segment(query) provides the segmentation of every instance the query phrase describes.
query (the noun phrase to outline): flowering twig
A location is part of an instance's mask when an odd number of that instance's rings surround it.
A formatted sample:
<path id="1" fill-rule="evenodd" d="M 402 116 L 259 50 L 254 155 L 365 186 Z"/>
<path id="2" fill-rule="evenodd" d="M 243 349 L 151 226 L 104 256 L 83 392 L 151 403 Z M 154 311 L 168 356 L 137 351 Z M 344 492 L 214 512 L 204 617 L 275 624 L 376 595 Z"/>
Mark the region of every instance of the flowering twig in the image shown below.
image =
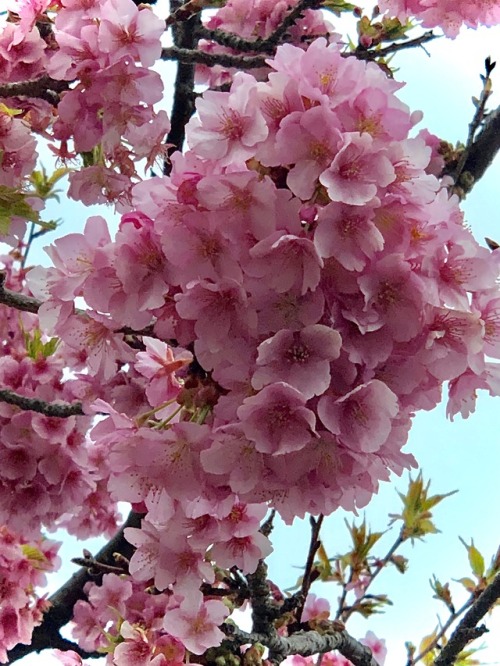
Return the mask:
<path id="1" fill-rule="evenodd" d="M 364 594 L 356 601 L 359 603 L 363 601 L 367 597 L 366 593 L 374 580 L 387 565 L 397 550 L 407 539 L 405 536 L 404 528 L 403 526 L 398 536 L 384 557 L 378 561 L 373 569 L 370 573 L 368 582 L 364 588 Z M 341 597 L 339 601 L 336 619 L 346 622 L 356 609 L 356 605 L 350 606 L 348 607 L 344 606 L 348 590 L 347 585 L 352 582 L 352 576 L 353 572 L 351 569 L 351 575 L 347 584 L 343 584 L 343 589 Z"/>
<path id="2" fill-rule="evenodd" d="M 320 633 L 316 631 L 305 631 L 297 632 L 289 637 L 282 637 L 275 631 L 269 634 L 256 632 L 248 633 L 233 625 L 225 624 L 221 628 L 229 638 L 241 645 L 259 643 L 269 648 L 269 661 L 273 664 L 278 664 L 290 655 L 310 656 L 319 653 L 324 653 L 336 650 L 356 666 L 380 666 L 374 658 L 370 650 L 355 639 L 344 630 L 325 633 Z"/>
<path id="3" fill-rule="evenodd" d="M 51 648 L 72 649 L 83 656 L 96 656 L 92 654 L 83 653 L 80 648 L 68 647 L 70 642 L 62 638 L 59 633 L 60 629 L 71 620 L 75 603 L 81 599 L 87 599 L 83 589 L 86 583 L 90 581 L 99 584 L 102 579 L 102 573 L 97 578 L 90 576 L 86 568 L 81 568 L 56 592 L 49 599 L 51 606 L 48 611 L 44 614 L 42 623 L 34 628 L 30 645 L 19 644 L 8 652 L 8 663 L 11 664 L 29 654 Z M 132 556 L 134 548 L 124 537 L 124 528 L 129 527 L 140 527 L 142 515 L 131 512 L 123 525 L 115 535 L 98 553 L 95 559 L 101 562 L 112 564 L 115 560 L 114 554 L 118 552 L 128 559 Z"/>
<path id="4" fill-rule="evenodd" d="M 180 48 L 174 46 L 162 49 L 162 60 L 177 60 L 184 63 L 197 63 L 209 66 L 220 65 L 224 67 L 234 67 L 242 69 L 248 69 L 266 67 L 266 60 L 264 56 L 248 56 L 223 53 L 208 53 L 200 50 Z"/>
<path id="5" fill-rule="evenodd" d="M 452 666 L 455 662 L 456 658 L 466 645 L 471 641 L 489 631 L 484 625 L 477 627 L 478 623 L 492 608 L 500 597 L 500 573 L 498 573 L 492 581 L 472 604 L 452 634 L 449 640 L 440 653 L 434 662 L 434 666 Z"/>
<path id="6" fill-rule="evenodd" d="M 358 47 L 353 51 L 344 53 L 343 56 L 354 56 L 358 59 L 363 60 L 374 60 L 385 57 L 402 50 L 406 50 L 411 48 L 422 47 L 424 44 L 437 38 L 438 36 L 431 31 L 427 31 L 418 37 L 405 41 L 399 42 L 395 42 L 383 48 L 379 48 L 365 49 Z"/>
<path id="7" fill-rule="evenodd" d="M 30 312 L 36 314 L 43 303 L 39 300 L 33 297 L 7 289 L 4 285 L 6 276 L 5 272 L 0 271 L 0 303 L 14 308 L 20 311 Z M 130 336 L 140 336 L 145 335 L 151 337 L 156 337 L 153 328 L 153 324 L 142 329 L 137 330 L 127 326 L 122 327 L 113 331 L 115 333 L 121 333 Z M 81 309 L 75 309 L 75 313 L 81 315 L 86 315 L 85 310 Z M 169 340 L 170 346 L 176 346 L 178 343 L 174 340 Z"/>
<path id="8" fill-rule="evenodd" d="M 321 3 L 317 0 L 300 0 L 297 4 L 286 16 L 280 25 L 265 39 L 260 38 L 253 40 L 248 40 L 231 33 L 216 29 L 212 30 L 201 28 L 199 32 L 200 37 L 216 42 L 221 45 L 229 47 L 241 52 L 248 52 L 273 53 L 287 31 L 302 15 L 305 10 L 317 8 Z"/>
<path id="9" fill-rule="evenodd" d="M 316 520 L 312 515 L 310 518 L 311 532 L 309 550 L 306 562 L 301 588 L 298 594 L 299 600 L 296 611 L 296 622 L 300 623 L 306 599 L 311 586 L 314 581 L 313 572 L 314 563 L 316 554 L 321 544 L 319 536 L 324 517 L 321 513 Z"/>
<path id="10" fill-rule="evenodd" d="M 483 85 L 480 97 L 474 101 L 476 111 L 469 125 L 467 140 L 464 148 L 457 163 L 450 174 L 454 184 L 453 191 L 463 199 L 471 189 L 473 185 L 484 173 L 486 169 L 491 163 L 500 146 L 499 129 L 499 121 L 500 109 L 495 110 L 492 114 L 486 115 L 486 104 L 492 92 L 492 82 L 490 76 L 496 64 L 488 57 L 485 61 L 485 75 L 480 75 Z M 475 142 L 476 133 L 483 123 L 483 130 Z M 467 175 L 466 180 L 460 178 Z"/>

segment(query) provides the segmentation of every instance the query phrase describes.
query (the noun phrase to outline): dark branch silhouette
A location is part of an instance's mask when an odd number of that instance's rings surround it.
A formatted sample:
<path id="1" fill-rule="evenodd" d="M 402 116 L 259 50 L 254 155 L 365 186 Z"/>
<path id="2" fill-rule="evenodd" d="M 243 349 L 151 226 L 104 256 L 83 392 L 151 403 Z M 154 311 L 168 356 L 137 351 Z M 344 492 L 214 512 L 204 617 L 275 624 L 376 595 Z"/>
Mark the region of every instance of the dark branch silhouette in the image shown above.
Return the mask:
<path id="1" fill-rule="evenodd" d="M 455 662 L 460 652 L 465 648 L 468 643 L 486 633 L 489 630 L 483 625 L 477 626 L 480 621 L 493 607 L 500 597 L 500 573 L 495 576 L 491 583 L 486 587 L 461 620 L 448 641 L 434 662 L 434 666 L 452 666 Z"/>

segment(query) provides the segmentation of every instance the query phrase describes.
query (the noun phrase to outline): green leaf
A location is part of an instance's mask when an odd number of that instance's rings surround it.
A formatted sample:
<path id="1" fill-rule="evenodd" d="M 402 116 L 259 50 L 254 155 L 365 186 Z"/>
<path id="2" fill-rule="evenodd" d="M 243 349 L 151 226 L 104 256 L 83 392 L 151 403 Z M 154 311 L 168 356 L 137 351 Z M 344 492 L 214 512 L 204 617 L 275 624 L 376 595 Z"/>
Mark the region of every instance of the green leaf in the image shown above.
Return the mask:
<path id="1" fill-rule="evenodd" d="M 31 561 L 34 562 L 42 563 L 46 561 L 46 556 L 39 549 L 32 545 L 28 544 L 24 544 L 20 546 L 24 556 Z"/>
<path id="2" fill-rule="evenodd" d="M 433 645 L 434 645 L 437 638 L 437 630 L 428 635 L 424 637 L 420 643 L 418 650 L 419 654 L 426 651 L 428 649 Z M 437 650 L 434 646 L 423 658 L 423 664 L 429 665 L 433 663 L 436 655 L 437 655 Z"/>
<path id="3" fill-rule="evenodd" d="M 344 0 L 326 0 L 322 3 L 321 7 L 330 11 L 337 16 L 340 17 L 342 12 L 351 12 L 355 10 L 357 6 L 348 2 Z"/>
<path id="4" fill-rule="evenodd" d="M 51 176 L 48 176 L 44 167 L 42 166 L 41 170 L 35 170 L 30 177 L 30 182 L 33 186 L 35 195 L 45 200 L 52 198 L 59 201 L 58 193 L 62 190 L 55 190 L 54 188 L 55 184 L 69 173 L 71 172 L 71 169 L 64 167 L 60 167 L 53 172 Z"/>
<path id="5" fill-rule="evenodd" d="M 0 185 L 0 234 L 6 234 L 9 232 L 11 220 L 14 215 L 37 223 L 39 222 L 39 213 L 33 209 L 31 205 L 26 200 L 27 194 L 11 187 Z"/>
<path id="6" fill-rule="evenodd" d="M 485 571 L 485 565 L 484 558 L 477 548 L 476 548 L 472 539 L 471 544 L 467 545 L 465 541 L 461 537 L 460 540 L 466 549 L 468 553 L 468 557 L 472 572 L 479 579 L 483 578 Z"/>
<path id="7" fill-rule="evenodd" d="M 50 339 L 46 342 L 42 342 L 42 334 L 40 329 L 35 329 L 31 334 L 27 333 L 24 333 L 26 349 L 29 357 L 35 361 L 41 358 L 47 358 L 54 354 L 59 344 L 59 338 L 55 337 Z"/>
<path id="8" fill-rule="evenodd" d="M 431 578 L 430 584 L 432 589 L 435 593 L 433 597 L 443 602 L 451 613 L 455 613 L 455 609 L 454 605 L 452 601 L 451 593 L 449 587 L 449 583 L 441 584 L 439 580 L 434 575 L 432 580 Z"/>
<path id="9" fill-rule="evenodd" d="M 325 580 L 329 578 L 332 574 L 332 566 L 325 549 L 321 542 L 317 552 L 319 561 L 320 576 L 321 580 Z"/>
<path id="10" fill-rule="evenodd" d="M 459 579 L 453 579 L 457 582 L 461 583 L 468 592 L 471 593 L 475 592 L 477 586 L 475 582 L 470 578 L 468 577 L 463 577 Z"/>
<path id="11" fill-rule="evenodd" d="M 403 503 L 403 509 L 401 514 L 390 514 L 390 525 L 399 520 L 403 521 L 402 536 L 404 540 L 409 539 L 414 540 L 415 538 L 422 539 L 425 535 L 440 532 L 431 520 L 432 516 L 431 509 L 439 503 L 445 498 L 450 496 L 458 491 L 437 495 L 429 496 L 429 491 L 430 483 L 424 484 L 421 471 L 415 481 L 410 476 L 410 480 L 408 490 L 406 494 L 399 492 L 398 493 Z"/>

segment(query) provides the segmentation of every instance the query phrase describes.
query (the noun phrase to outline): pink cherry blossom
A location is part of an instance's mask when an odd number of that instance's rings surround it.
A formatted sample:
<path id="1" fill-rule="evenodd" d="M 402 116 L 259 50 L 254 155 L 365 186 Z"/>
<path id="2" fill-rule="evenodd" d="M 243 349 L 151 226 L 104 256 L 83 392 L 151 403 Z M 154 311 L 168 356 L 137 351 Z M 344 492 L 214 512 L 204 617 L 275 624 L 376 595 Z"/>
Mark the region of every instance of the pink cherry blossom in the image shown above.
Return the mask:
<path id="1" fill-rule="evenodd" d="M 162 341 L 147 337 L 143 337 L 143 341 L 146 347 L 146 352 L 137 352 L 137 359 L 135 366 L 139 373 L 151 380 L 146 390 L 148 398 L 154 407 L 176 396 L 182 386 L 175 373 L 192 363 L 193 357 L 191 353 L 181 348 L 172 348 Z"/>
<path id="2" fill-rule="evenodd" d="M 144 67 L 150 67 L 160 57 L 161 51 L 160 38 L 165 28 L 164 22 L 151 11 L 146 8 L 140 10 L 129 0 L 108 0 L 103 6 L 99 28 L 99 41 L 102 51 L 108 54 L 115 62 L 125 56 L 139 58 Z"/>
<path id="3" fill-rule="evenodd" d="M 360 385 L 348 394 L 337 400 L 325 395 L 321 398 L 318 408 L 319 416 L 326 427 L 341 440 L 343 444 L 354 450 L 370 452 L 377 451 L 387 439 L 391 431 L 393 418 L 398 415 L 398 406 L 397 397 L 382 381 L 374 380 L 366 384 Z"/>
<path id="4" fill-rule="evenodd" d="M 330 384 L 330 362 L 340 356 L 341 338 L 338 332 L 326 326 L 317 324 L 306 327 L 299 331 L 282 330 L 274 336 L 261 343 L 258 348 L 257 368 L 252 378 L 252 384 L 254 388 L 259 389 L 268 384 L 278 381 L 282 381 L 297 389 L 308 399 L 316 395 L 320 395 L 326 391 Z"/>
<path id="5" fill-rule="evenodd" d="M 327 189 L 330 200 L 358 206 L 366 204 L 376 196 L 380 188 L 386 187 L 397 177 L 385 150 L 376 150 L 372 137 L 368 134 L 348 133 L 344 135 L 344 144 L 333 160 L 331 166 L 322 173 L 319 180 Z"/>
<path id="6" fill-rule="evenodd" d="M 306 398 L 298 391 L 284 382 L 277 382 L 267 386 L 254 396 L 246 399 L 238 410 L 238 416 L 242 423 L 243 431 L 248 438 L 254 441 L 256 450 L 267 453 L 280 454 L 301 449 L 306 445 L 311 435 L 315 433 L 315 420 L 314 413 L 305 407 Z"/>
<path id="7" fill-rule="evenodd" d="M 196 596 L 185 598 L 178 609 L 168 610 L 164 618 L 164 627 L 170 634 L 182 642 L 186 649 L 195 654 L 203 654 L 207 648 L 218 645 L 225 635 L 217 628 L 228 615 L 228 610 L 222 602 L 216 600 L 202 601 Z"/>

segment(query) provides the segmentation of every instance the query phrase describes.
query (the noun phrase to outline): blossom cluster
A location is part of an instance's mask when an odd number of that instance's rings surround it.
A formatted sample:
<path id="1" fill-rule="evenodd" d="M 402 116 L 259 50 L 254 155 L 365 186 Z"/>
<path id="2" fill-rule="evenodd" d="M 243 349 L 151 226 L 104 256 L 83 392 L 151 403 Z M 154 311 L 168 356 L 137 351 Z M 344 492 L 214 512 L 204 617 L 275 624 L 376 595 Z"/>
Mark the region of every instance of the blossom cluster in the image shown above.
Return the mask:
<path id="1" fill-rule="evenodd" d="M 82 3 L 64 2 L 64 7 L 56 17 L 54 34 L 58 47 L 51 56 L 47 70 L 53 78 L 61 80 L 79 80 L 78 85 L 65 93 L 58 107 L 58 116 L 53 128 L 55 139 L 66 142 L 73 138 L 75 152 L 88 153 L 98 146 L 101 154 L 92 164 L 73 174 L 70 179 L 69 196 L 87 203 L 113 201 L 126 196 L 135 172 L 133 161 L 146 158 L 148 166 L 152 164 L 170 127 L 167 115 L 164 111 L 154 112 L 153 105 L 162 99 L 163 85 L 160 75 L 150 69 L 161 53 L 160 38 L 165 28 L 164 22 L 147 8 L 140 9 L 130 0 L 99 1 Z"/>
<path id="2" fill-rule="evenodd" d="M 472 2 L 468 0 L 381 0 L 377 3 L 382 11 L 387 11 L 391 16 L 395 16 L 403 21 L 411 17 L 421 20 L 424 27 L 431 28 L 440 27 L 448 37 L 456 37 L 463 25 L 476 29 L 479 25 L 492 26 L 500 23 L 500 4 L 493 0 L 476 0 Z"/>
<path id="3" fill-rule="evenodd" d="M 3 81 L 32 80 L 44 73 L 56 80 L 77 84 L 62 93 L 57 116 L 48 131 L 50 104 L 35 102 L 35 113 L 25 98 L 8 98 L 9 105 L 23 111 L 25 124 L 59 143 L 58 154 L 65 159 L 81 154 L 85 156 L 85 167 L 70 174 L 69 196 L 87 203 L 106 202 L 127 198 L 134 178 L 139 180 L 135 162 L 146 160 L 146 168 L 151 167 L 156 158 L 164 149 L 163 144 L 170 125 L 166 112 L 152 109 L 163 97 L 163 85 L 160 75 L 150 68 L 161 56 L 161 38 L 166 24 L 144 5 L 140 10 L 132 0 L 115 0 L 80 2 L 64 0 L 53 21 L 42 12 L 56 8 L 55 3 L 45 1 L 40 3 L 11 2 L 12 19 L 0 32 L 0 61 Z M 35 23 L 38 18 L 52 29 L 42 38 Z M 17 159 L 28 174 L 32 154 L 21 162 L 24 155 L 18 151 Z M 11 166 L 4 155 L 0 161 L 3 170 Z M 72 152 L 67 145 L 72 142 Z"/>
<path id="4" fill-rule="evenodd" d="M 268 39 L 281 24 L 291 10 L 296 7 L 298 0 L 271 2 L 267 0 L 229 0 L 205 21 L 205 25 L 208 30 L 216 30 L 236 35 L 250 41 Z M 341 36 L 334 32 L 334 27 L 325 19 L 325 13 L 314 9 L 306 8 L 287 32 L 289 43 L 305 48 L 311 41 L 320 36 L 328 37 L 329 42 L 337 42 Z M 236 72 L 234 68 L 227 69 L 219 65 L 210 66 L 198 65 L 196 71 L 196 82 L 214 87 L 229 83 Z M 212 41 L 200 40 L 198 48 L 209 53 L 234 53 L 233 49 L 222 46 Z M 253 71 L 254 76 L 259 79 L 264 79 L 268 73 L 268 69 Z"/>
<path id="5" fill-rule="evenodd" d="M 197 114 L 187 125 L 188 152 L 171 156 L 172 175 L 136 183 L 135 160 L 144 159 L 149 167 L 162 151 L 170 120 L 153 108 L 163 94 L 161 79 L 151 68 L 160 55 L 164 22 L 130 0 L 61 0 L 51 42 L 34 25 L 49 5 L 42 1 L 15 4 L 17 17 L 0 36 L 0 53 L 7 81 L 37 76 L 46 69 L 52 78 L 70 83 L 51 128 L 46 108 L 13 99 L 0 108 L 0 185 L 19 189 L 37 158 L 29 127 L 36 128 L 60 142 L 59 155 L 84 154 L 86 167 L 72 174 L 69 195 L 88 204 L 117 201 L 123 216 L 113 238 L 103 217 L 90 216 L 83 232 L 60 237 L 48 250 L 53 266 L 28 271 L 29 292 L 43 301 L 37 316 L 3 309 L 0 384 L 25 398 L 82 403 L 87 415 L 60 419 L 0 404 L 0 523 L 35 539 L 41 527 L 62 525 L 79 536 L 110 532 L 116 524 L 115 502 L 127 501 L 144 516 L 141 528 L 127 528 L 124 535 L 135 548 L 130 564 L 131 579 L 106 575 L 102 586 L 87 586 L 88 601 L 75 605 L 75 634 L 82 648 L 110 650 L 109 663 L 181 664 L 186 650 L 198 656 L 223 640 L 219 626 L 230 612 L 222 602 L 199 591 L 219 584 L 218 571 L 234 568 L 251 574 L 272 549 L 259 527 L 271 506 L 288 522 L 308 512 L 329 514 L 339 507 L 354 510 L 367 504 L 381 481 L 417 463 L 403 450 L 414 413 L 437 405 L 445 382 L 450 382 L 448 415 L 473 412 L 476 388 L 500 394 L 500 354 L 499 256 L 479 246 L 465 226 L 458 204 L 438 178 L 442 167 L 435 136 L 412 131 L 420 118 L 395 96 L 400 86 L 377 66 L 342 54 L 337 38 L 309 40 L 327 27 L 318 13 L 308 11 L 291 32 L 301 46 L 283 45 L 270 60 L 268 77 L 234 73 L 228 92 L 208 91 L 197 100 Z M 209 28 L 232 29 L 246 37 L 267 37 L 280 23 L 289 4 L 231 1 L 210 20 Z M 36 602 L 24 624 L 22 590 L 5 623 L 4 650 L 28 637 L 45 604 Z M 404 18 L 407 8 L 454 34 L 455 19 L 427 13 L 431 3 L 387 3 L 383 6 Z M 6 258 L 6 286 L 22 293 L 26 270 L 16 273 Z M 498 20 L 479 11 L 459 16 L 468 23 Z M 15 217 L 11 233 L 21 236 L 21 228 Z"/>
<path id="6" fill-rule="evenodd" d="M 0 407 L 0 523 L 25 536 L 38 535 L 43 526 L 51 528 L 62 526 L 83 538 L 98 534 L 112 534 L 116 527 L 118 516 L 115 503 L 110 502 L 107 487 L 109 472 L 104 451 L 87 440 L 86 433 L 91 421 L 90 417 L 56 418 L 2 403 Z M 22 397 L 65 402 L 74 401 L 74 393 L 64 379 L 64 370 L 68 363 L 74 365 L 76 360 L 66 351 L 58 350 L 58 340 L 50 340 L 41 334 L 36 315 L 2 307 L 0 321 L 2 352 L 0 359 L 0 383 L 3 389 L 9 389 Z M 25 271 L 14 270 L 12 257 L 3 257 L 3 270 L 5 274 L 5 287 L 22 293 Z"/>
<path id="7" fill-rule="evenodd" d="M 20 536 L 4 527 L 0 527 L 0 663 L 7 663 L 7 652 L 19 643 L 30 644 L 33 628 L 41 623 L 43 614 L 50 605 L 46 598 L 37 596 L 35 588 L 44 586 L 46 582 L 45 574 L 58 568 L 61 563 L 57 554 L 59 543 L 43 539 L 30 540 Z"/>
<path id="8" fill-rule="evenodd" d="M 45 301 L 39 315 L 72 351 L 87 349 L 85 386 L 88 406 L 125 363 L 132 369 L 150 406 L 143 416 L 120 414 L 110 396 L 92 408 L 110 415 L 92 429 L 91 440 L 108 452 L 111 473 L 108 487 L 114 500 L 127 500 L 148 513 L 141 531 L 128 530 L 127 537 L 138 548 L 130 564 L 133 576 L 182 595 L 214 576 L 210 561 L 251 571 L 269 546 L 257 536 L 258 524 L 240 533 L 218 531 L 228 516 L 271 505 L 288 521 L 305 514 L 363 507 L 385 478 L 415 464 L 412 455 L 402 452 L 414 412 L 437 405 L 444 381 L 453 381 L 449 412 L 472 410 L 476 387 L 484 387 L 497 394 L 498 366 L 485 358 L 499 356 L 497 257 L 478 245 L 464 225 L 457 204 L 433 173 L 438 165 L 434 139 L 425 133 L 414 138 L 408 136 L 418 118 L 394 95 L 399 87 L 376 66 L 341 56 L 338 46 L 319 38 L 305 50 L 289 45 L 278 48 L 267 83 L 246 74 L 236 74 L 229 92 L 208 92 L 197 102 L 197 115 L 186 128 L 191 151 L 173 156 L 172 177 L 158 177 L 133 187 L 133 211 L 125 214 L 113 241 L 102 218 L 90 218 L 84 232 L 58 240 L 49 250 L 55 267 L 31 271 L 29 285 Z M 139 331 L 150 324 L 157 340 L 144 338 L 145 351 L 135 352 L 117 331 L 127 326 Z M 90 309 L 76 314 L 72 302 L 82 296 Z"/>
<path id="9" fill-rule="evenodd" d="M 183 664 L 185 649 L 181 643 L 163 631 L 163 617 L 168 610 L 180 606 L 170 594 L 150 594 L 145 591 L 143 584 L 135 582 L 127 577 L 114 574 L 105 574 L 101 584 L 87 583 L 85 587 L 86 601 L 80 600 L 75 604 L 73 616 L 74 625 L 73 634 L 82 648 L 90 652 L 98 650 L 106 651 L 108 662 L 117 666 L 127 666 L 132 663 L 161 665 L 166 663 Z"/>

